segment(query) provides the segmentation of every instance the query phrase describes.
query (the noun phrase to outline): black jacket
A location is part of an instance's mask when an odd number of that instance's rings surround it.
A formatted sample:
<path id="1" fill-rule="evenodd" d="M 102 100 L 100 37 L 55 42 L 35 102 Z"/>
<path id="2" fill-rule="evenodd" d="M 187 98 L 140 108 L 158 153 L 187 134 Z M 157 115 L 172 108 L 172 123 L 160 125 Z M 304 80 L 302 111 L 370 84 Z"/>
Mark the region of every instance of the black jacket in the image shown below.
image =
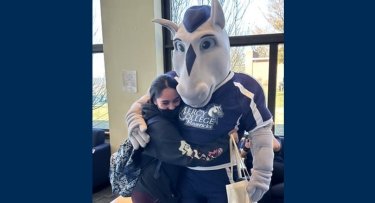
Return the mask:
<path id="1" fill-rule="evenodd" d="M 228 150 L 228 141 L 229 137 L 222 137 L 218 139 L 213 143 L 204 146 L 194 145 L 190 145 L 182 138 L 180 133 L 177 128 L 177 124 L 178 118 L 168 119 L 162 116 L 156 105 L 148 103 L 143 106 L 142 112 L 148 127 L 147 132 L 151 137 L 150 141 L 146 147 L 140 151 L 135 159 L 141 165 L 142 171 L 135 190 L 146 192 L 163 203 L 170 203 L 178 201 L 177 184 L 178 177 L 185 166 L 201 166 L 214 165 L 216 158 L 223 154 L 223 152 Z"/>

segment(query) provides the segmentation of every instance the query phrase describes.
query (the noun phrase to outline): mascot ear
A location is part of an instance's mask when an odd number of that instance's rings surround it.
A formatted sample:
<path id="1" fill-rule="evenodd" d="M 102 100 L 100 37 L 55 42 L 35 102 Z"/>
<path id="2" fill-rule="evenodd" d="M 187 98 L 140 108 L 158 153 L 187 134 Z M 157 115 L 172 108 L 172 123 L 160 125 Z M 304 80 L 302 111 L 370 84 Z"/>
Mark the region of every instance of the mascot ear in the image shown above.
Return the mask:
<path id="1" fill-rule="evenodd" d="M 211 9 L 211 15 L 212 21 L 215 26 L 215 24 L 217 25 L 223 29 L 224 29 L 225 25 L 225 19 L 223 11 L 221 6 L 217 0 L 212 0 Z"/>
<path id="2" fill-rule="evenodd" d="M 168 28 L 168 29 L 171 33 L 172 34 L 172 38 L 174 37 L 176 32 L 177 32 L 178 28 L 178 26 L 173 22 L 169 20 L 163 19 L 155 19 L 151 22 L 157 23 L 167 28 Z"/>

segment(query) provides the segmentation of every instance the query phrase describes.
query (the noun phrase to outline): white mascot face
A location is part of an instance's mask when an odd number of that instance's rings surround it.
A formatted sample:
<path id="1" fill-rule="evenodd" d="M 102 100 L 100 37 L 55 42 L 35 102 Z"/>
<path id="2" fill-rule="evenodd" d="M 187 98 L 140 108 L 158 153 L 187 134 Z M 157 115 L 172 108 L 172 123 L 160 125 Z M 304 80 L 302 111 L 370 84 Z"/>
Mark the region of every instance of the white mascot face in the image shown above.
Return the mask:
<path id="1" fill-rule="evenodd" d="M 178 77 L 176 78 L 178 82 L 177 90 L 184 102 L 189 105 L 196 108 L 205 106 L 210 100 L 215 90 L 224 82 L 230 71 L 230 48 L 228 35 L 224 30 L 225 20 L 222 9 L 217 0 L 213 0 L 211 6 L 193 6 L 186 10 L 183 21 L 179 26 L 169 20 L 163 19 L 158 19 L 153 21 L 166 27 L 172 32 L 174 48 L 173 55 L 173 65 Z"/>

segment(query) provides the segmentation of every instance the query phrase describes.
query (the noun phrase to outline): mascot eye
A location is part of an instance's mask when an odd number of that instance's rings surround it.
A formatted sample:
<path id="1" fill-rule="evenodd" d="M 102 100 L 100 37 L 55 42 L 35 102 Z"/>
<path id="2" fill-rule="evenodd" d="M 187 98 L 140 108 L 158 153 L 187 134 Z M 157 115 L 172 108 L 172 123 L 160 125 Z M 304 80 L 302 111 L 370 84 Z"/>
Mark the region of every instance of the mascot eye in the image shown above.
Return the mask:
<path id="1" fill-rule="evenodd" d="M 216 43 L 214 39 L 212 38 L 205 38 L 205 40 L 204 38 L 200 44 L 200 49 L 202 50 L 206 50 L 211 48 L 216 45 Z"/>
<path id="2" fill-rule="evenodd" d="M 180 41 L 176 41 L 174 44 L 174 46 L 176 50 L 181 52 L 185 52 L 185 48 L 184 44 Z"/>

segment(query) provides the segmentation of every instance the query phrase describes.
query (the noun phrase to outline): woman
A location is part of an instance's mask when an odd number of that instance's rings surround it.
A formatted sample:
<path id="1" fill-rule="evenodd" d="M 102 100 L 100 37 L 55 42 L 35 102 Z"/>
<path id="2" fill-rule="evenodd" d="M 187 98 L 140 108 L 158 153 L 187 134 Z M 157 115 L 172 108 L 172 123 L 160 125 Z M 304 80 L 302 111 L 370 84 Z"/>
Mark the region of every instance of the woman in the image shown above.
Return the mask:
<path id="1" fill-rule="evenodd" d="M 148 127 L 147 132 L 151 138 L 150 142 L 146 148 L 137 150 L 134 160 L 142 168 L 142 172 L 134 189 L 132 195 L 132 201 L 135 203 L 147 203 L 151 202 L 166 203 L 173 203 L 179 201 L 179 195 L 177 191 L 177 182 L 179 174 L 184 168 L 183 166 L 200 166 L 215 165 L 216 158 L 220 156 L 224 151 L 228 150 L 228 141 L 229 137 L 223 137 L 218 139 L 213 143 L 208 146 L 202 147 L 190 145 L 181 137 L 177 127 L 177 123 L 180 104 L 182 102 L 176 90 L 177 83 L 170 75 L 161 75 L 154 80 L 150 88 L 150 98 L 149 102 L 143 105 L 142 112 Z"/>

